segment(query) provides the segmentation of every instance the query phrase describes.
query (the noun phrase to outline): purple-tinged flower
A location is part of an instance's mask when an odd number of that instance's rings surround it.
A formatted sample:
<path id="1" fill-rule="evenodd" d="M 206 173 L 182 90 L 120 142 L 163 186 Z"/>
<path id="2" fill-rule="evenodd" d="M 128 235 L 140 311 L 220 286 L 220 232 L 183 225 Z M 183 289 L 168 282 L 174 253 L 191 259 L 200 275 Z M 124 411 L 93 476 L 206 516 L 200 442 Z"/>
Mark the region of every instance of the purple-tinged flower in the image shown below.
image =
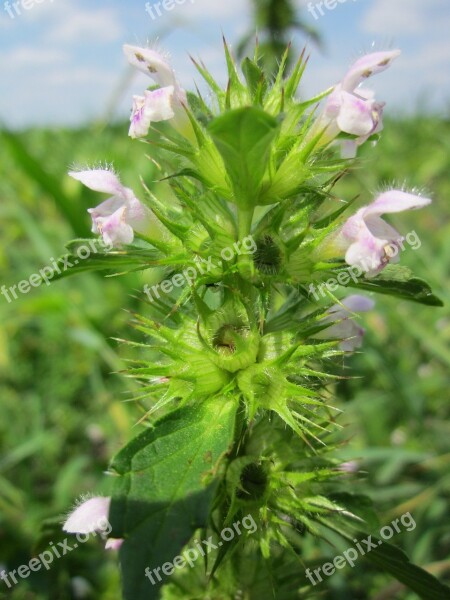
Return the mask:
<path id="1" fill-rule="evenodd" d="M 326 129 L 322 140 L 327 143 L 333 140 L 341 132 L 356 136 L 356 139 L 344 140 L 343 145 L 343 156 L 350 158 L 355 156 L 357 147 L 365 142 L 368 138 L 382 130 L 383 126 L 382 119 L 384 104 L 375 100 L 373 91 L 366 89 L 362 89 L 358 87 L 363 81 L 373 75 L 381 72 L 390 66 L 391 62 L 400 55 L 400 50 L 387 51 L 372 53 L 364 56 L 354 63 L 340 83 L 336 85 L 333 91 L 328 98 L 325 108 L 313 131 Z"/>
<path id="2" fill-rule="evenodd" d="M 122 545 L 124 541 L 123 539 L 119 539 L 109 538 L 106 543 L 105 545 L 105 549 L 108 550 L 119 550 Z"/>
<path id="3" fill-rule="evenodd" d="M 129 63 L 134 67 L 149 76 L 162 87 L 169 86 L 178 87 L 174 71 L 165 56 L 161 53 L 153 49 L 128 45 L 124 45 L 123 50 Z"/>
<path id="4" fill-rule="evenodd" d="M 150 212 L 136 197 L 132 190 L 123 186 L 115 173 L 107 169 L 94 169 L 83 171 L 72 171 L 68 174 L 92 190 L 109 194 L 112 196 L 96 207 L 88 210 L 91 215 L 93 224 L 92 232 L 102 235 L 105 244 L 115 247 L 132 243 L 134 236 L 134 232 L 145 233 L 150 223 Z"/>
<path id="5" fill-rule="evenodd" d="M 86 534 L 101 533 L 107 536 L 111 531 L 111 527 L 109 523 L 109 514 L 111 499 L 110 497 L 93 497 L 81 503 L 70 513 L 63 526 L 63 530 L 68 533 L 81 534 Z M 119 549 L 123 542 L 122 539 L 109 538 L 106 543 L 105 548 L 114 550 Z"/>
<path id="6" fill-rule="evenodd" d="M 152 122 L 172 120 L 174 126 L 184 135 L 189 135 L 189 121 L 183 107 L 188 104 L 185 90 L 181 88 L 170 64 L 162 54 L 153 49 L 124 45 L 124 52 L 130 64 L 152 78 L 161 88 L 155 91 L 146 91 L 144 96 L 135 96 L 129 135 L 133 137 L 143 137 L 147 134 Z"/>
<path id="7" fill-rule="evenodd" d="M 431 203 L 430 199 L 397 190 L 391 190 L 379 195 L 372 204 L 362 208 L 346 221 L 332 243 L 341 252 L 345 252 L 345 260 L 349 265 L 358 267 L 369 277 L 378 274 L 389 262 L 398 260 L 397 256 L 399 245 L 405 238 L 391 226 L 382 219 L 381 215 L 388 213 L 395 213 L 413 209 L 419 209 Z"/>
<path id="8" fill-rule="evenodd" d="M 359 469 L 359 462 L 355 460 L 351 460 L 341 463 L 338 468 L 338 469 L 343 472 L 348 473 L 357 473 Z"/>
<path id="9" fill-rule="evenodd" d="M 153 91 L 145 91 L 143 96 L 133 96 L 133 109 L 131 117 L 131 124 L 129 132 L 130 137 L 135 138 L 145 137 L 147 135 L 152 122 L 157 122 L 171 119 L 175 116 L 174 107 L 175 100 L 174 97 L 174 86 L 169 86 Z"/>
<path id="10" fill-rule="evenodd" d="M 329 309 L 328 314 L 323 320 L 324 323 L 332 323 L 329 328 L 320 332 L 317 336 L 320 339 L 341 339 L 340 349 L 347 352 L 351 352 L 361 347 L 365 331 L 355 320 L 355 313 L 371 311 L 375 304 L 373 300 L 360 295 L 351 295 L 341 301 L 341 304 L 336 304 Z"/>

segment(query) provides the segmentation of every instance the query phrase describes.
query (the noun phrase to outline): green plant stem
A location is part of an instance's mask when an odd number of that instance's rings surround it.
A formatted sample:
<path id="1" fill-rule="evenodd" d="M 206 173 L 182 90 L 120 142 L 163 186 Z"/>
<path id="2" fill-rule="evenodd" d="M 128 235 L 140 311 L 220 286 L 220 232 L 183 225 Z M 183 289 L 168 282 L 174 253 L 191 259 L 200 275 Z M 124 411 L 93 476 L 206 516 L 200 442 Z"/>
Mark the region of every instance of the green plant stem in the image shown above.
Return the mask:
<path id="1" fill-rule="evenodd" d="M 238 241 L 241 241 L 251 234 L 252 224 L 254 212 L 254 208 L 252 207 L 248 209 L 244 209 L 238 208 Z M 251 256 L 247 254 L 238 254 L 238 267 L 241 275 L 246 278 L 253 278 L 254 272 L 254 264 Z"/>

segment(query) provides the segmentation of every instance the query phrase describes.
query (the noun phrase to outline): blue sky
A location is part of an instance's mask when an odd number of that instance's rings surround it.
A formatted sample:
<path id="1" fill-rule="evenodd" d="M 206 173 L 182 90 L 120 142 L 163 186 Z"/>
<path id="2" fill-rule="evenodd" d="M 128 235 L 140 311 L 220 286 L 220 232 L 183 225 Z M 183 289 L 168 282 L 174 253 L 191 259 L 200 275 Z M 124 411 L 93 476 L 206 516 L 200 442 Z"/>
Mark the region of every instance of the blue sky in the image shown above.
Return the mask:
<path id="1" fill-rule="evenodd" d="M 129 114 L 132 94 L 141 92 L 151 82 L 143 75 L 129 71 L 121 49 L 123 43 L 145 44 L 159 38 L 161 47 L 170 52 L 178 76 L 183 86 L 191 89 L 194 81 L 201 83 L 187 55 L 199 56 L 222 81 L 226 78 L 220 37 L 223 31 L 233 46 L 250 27 L 249 0 L 178 0 L 172 11 L 164 10 L 154 19 L 145 11 L 146 0 L 19 0 L 18 13 L 12 8 L 13 19 L 9 16 L 4 0 L 0 0 L 0 82 L 0 119 L 12 127 L 40 124 L 76 125 L 88 119 L 108 118 L 110 106 L 115 106 L 115 117 Z M 306 9 L 308 1 L 296 0 L 309 24 L 319 29 L 325 41 L 325 51 L 321 52 L 310 42 L 311 61 L 303 82 L 302 95 L 306 97 L 328 87 L 340 79 L 351 62 L 366 50 L 400 47 L 403 53 L 390 69 L 370 82 L 379 99 L 388 102 L 387 112 L 413 111 L 424 103 L 431 110 L 448 113 L 450 102 L 450 0 L 340 0 L 333 10 L 315 8 L 317 19 Z M 297 34 L 293 39 L 299 48 L 306 40 Z M 315 7 L 319 1 L 313 0 L 311 4 Z M 159 0 L 151 0 L 151 6 Z"/>

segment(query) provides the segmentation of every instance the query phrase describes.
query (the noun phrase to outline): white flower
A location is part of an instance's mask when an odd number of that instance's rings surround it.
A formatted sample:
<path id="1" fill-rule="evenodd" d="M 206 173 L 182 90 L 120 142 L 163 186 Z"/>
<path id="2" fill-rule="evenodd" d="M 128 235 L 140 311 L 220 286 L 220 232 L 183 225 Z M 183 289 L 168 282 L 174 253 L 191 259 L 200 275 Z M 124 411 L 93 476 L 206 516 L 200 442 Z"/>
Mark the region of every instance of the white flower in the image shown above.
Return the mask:
<path id="1" fill-rule="evenodd" d="M 143 233 L 147 230 L 150 220 L 150 212 L 136 197 L 132 190 L 123 186 L 115 173 L 107 169 L 94 169 L 82 171 L 70 171 L 69 175 L 94 191 L 103 192 L 112 196 L 96 207 L 88 210 L 91 215 L 93 224 L 92 231 L 102 235 L 105 244 L 116 246 L 133 243 L 134 231 Z"/>
<path id="2" fill-rule="evenodd" d="M 70 514 L 63 526 L 63 530 L 68 533 L 81 534 L 85 534 L 100 533 L 107 534 L 111 531 L 111 527 L 109 523 L 109 514 L 111 499 L 110 497 L 101 497 L 99 496 L 90 498 L 77 506 Z M 115 550 L 119 549 L 123 542 L 122 539 L 109 538 L 106 542 L 105 549 L 111 549 Z"/>
<path id="3" fill-rule="evenodd" d="M 174 96 L 175 92 L 174 86 L 169 86 L 153 91 L 145 91 L 143 96 L 133 96 L 133 108 L 131 118 L 131 124 L 129 132 L 130 137 L 135 138 L 145 137 L 148 133 L 152 122 L 157 122 L 172 119 L 175 115 L 174 108 L 175 100 Z"/>
<path id="4" fill-rule="evenodd" d="M 357 266 L 369 276 L 373 276 L 380 272 L 387 264 L 393 260 L 391 248 L 395 248 L 404 238 L 391 226 L 381 219 L 381 215 L 387 213 L 394 213 L 421 208 L 431 203 L 430 199 L 397 190 L 390 190 L 380 195 L 369 205 L 362 208 L 346 221 L 334 241 L 339 250 L 345 253 L 345 261 L 352 266 Z"/>
<path id="5" fill-rule="evenodd" d="M 333 91 L 328 98 L 323 114 L 319 118 L 314 128 L 314 132 L 325 129 L 324 140 L 327 143 L 332 140 L 341 132 L 356 136 L 356 139 L 347 140 L 343 142 L 343 155 L 349 158 L 355 156 L 357 147 L 365 142 L 372 135 L 382 130 L 383 126 L 382 119 L 384 104 L 375 100 L 373 91 L 359 88 L 360 84 L 366 79 L 373 75 L 383 71 L 390 66 L 393 60 L 400 55 L 400 50 L 387 51 L 372 53 L 364 56 L 354 63 L 340 83 L 336 85 Z"/>
<path id="6" fill-rule="evenodd" d="M 68 533 L 74 533 L 87 534 L 95 532 L 103 531 L 105 523 L 108 522 L 109 511 L 111 498 L 107 497 L 92 497 L 76 507 L 70 514 L 63 526 L 63 530 Z"/>
<path id="7" fill-rule="evenodd" d="M 186 128 L 189 124 L 183 105 L 187 105 L 187 98 L 185 90 L 180 87 L 170 64 L 162 54 L 153 49 L 124 45 L 123 50 L 130 64 L 152 78 L 161 88 L 155 91 L 146 91 L 143 96 L 135 96 L 131 120 L 129 135 L 134 138 L 141 138 L 147 135 L 152 122 L 172 120 L 174 125 L 185 136 Z"/>

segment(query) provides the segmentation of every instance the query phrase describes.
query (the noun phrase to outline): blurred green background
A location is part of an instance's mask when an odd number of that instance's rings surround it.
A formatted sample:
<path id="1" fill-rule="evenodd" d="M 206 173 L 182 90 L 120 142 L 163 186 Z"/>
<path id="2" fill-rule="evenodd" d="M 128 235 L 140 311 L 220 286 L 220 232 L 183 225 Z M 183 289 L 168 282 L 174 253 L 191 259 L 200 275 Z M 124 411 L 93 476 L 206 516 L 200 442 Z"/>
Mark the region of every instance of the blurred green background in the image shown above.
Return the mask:
<path id="1" fill-rule="evenodd" d="M 347 199 L 359 193 L 365 202 L 387 184 L 409 185 L 434 196 L 431 208 L 392 219 L 402 232 L 416 231 L 422 243 L 421 249 L 403 252 L 402 262 L 428 281 L 447 306 L 436 309 L 378 296 L 376 310 L 367 316 L 364 351 L 341 364 L 343 369 L 357 377 L 343 381 L 336 389 L 339 405 L 344 408 L 342 440 L 348 439 L 339 456 L 357 462 L 359 473 L 348 484 L 371 496 L 384 524 L 410 510 L 418 526 L 414 531 L 397 535 L 393 542 L 404 548 L 412 560 L 450 582 L 450 420 L 449 386 L 450 352 L 449 283 L 450 261 L 450 120 L 418 113 L 414 116 L 387 119 L 383 136 L 376 148 L 364 147 L 362 164 L 338 185 L 341 195 Z M 29 561 L 32 556 L 63 538 L 59 530 L 62 518 L 77 497 L 86 492 L 106 492 L 104 472 L 113 453 L 138 431 L 134 426 L 139 415 L 130 399 L 131 384 L 122 373 L 129 350 L 112 338 L 130 338 L 129 311 L 146 311 L 138 292 L 146 281 L 141 274 L 105 279 L 102 275 L 86 274 L 34 289 L 10 303 L 0 295 L 0 568 L 9 571 Z M 70 239 L 87 235 L 90 225 L 86 209 L 98 203 L 98 196 L 66 177 L 68 165 L 113 162 L 126 185 L 139 190 L 139 175 L 151 182 L 154 174 L 143 145 L 128 139 L 126 122 L 111 126 L 96 122 L 77 129 L 30 129 L 14 133 L 0 131 L 0 213 L 1 219 L 0 282 L 7 287 L 27 278 L 64 252 L 64 244 Z M 19 582 L 9 593 L 2 583 L 0 597 L 22 600 L 93 598 L 119 600 L 119 577 L 114 556 L 106 552 L 95 539 L 52 565 L 51 569 Z M 332 576 L 314 597 L 336 599 L 411 600 L 416 597 L 363 563 Z"/>

